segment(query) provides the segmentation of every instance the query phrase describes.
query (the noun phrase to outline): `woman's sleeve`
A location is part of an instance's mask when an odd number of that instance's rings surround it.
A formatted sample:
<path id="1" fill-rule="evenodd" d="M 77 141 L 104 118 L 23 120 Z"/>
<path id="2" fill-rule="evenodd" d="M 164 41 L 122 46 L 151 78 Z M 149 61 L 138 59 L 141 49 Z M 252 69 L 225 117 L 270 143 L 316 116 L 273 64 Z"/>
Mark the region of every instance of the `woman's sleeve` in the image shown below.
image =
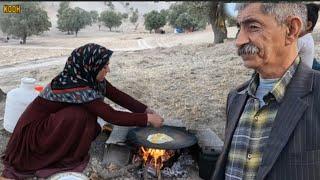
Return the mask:
<path id="1" fill-rule="evenodd" d="M 146 126 L 147 124 L 147 114 L 143 113 L 134 113 L 119 111 L 113 109 L 112 107 L 100 100 L 96 100 L 83 104 L 84 107 L 93 114 L 94 114 L 100 117 L 106 121 L 116 125 L 125 126 Z"/>
<path id="2" fill-rule="evenodd" d="M 144 113 L 147 107 L 147 106 L 140 102 L 136 100 L 127 94 L 119 90 L 113 86 L 107 81 L 106 92 L 106 97 L 114 102 L 119 105 L 133 112 L 140 113 Z"/>

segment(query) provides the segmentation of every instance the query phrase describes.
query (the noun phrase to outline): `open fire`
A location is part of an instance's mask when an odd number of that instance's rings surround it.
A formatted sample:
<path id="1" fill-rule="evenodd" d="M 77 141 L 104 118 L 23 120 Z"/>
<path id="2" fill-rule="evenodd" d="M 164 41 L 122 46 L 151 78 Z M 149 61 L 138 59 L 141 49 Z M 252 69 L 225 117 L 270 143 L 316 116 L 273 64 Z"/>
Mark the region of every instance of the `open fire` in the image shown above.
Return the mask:
<path id="1" fill-rule="evenodd" d="M 163 166 L 163 162 L 164 162 L 170 159 L 175 154 L 173 150 L 156 149 L 140 147 L 140 154 L 142 157 L 144 161 L 144 166 L 148 165 L 151 166 L 157 170 L 160 170 Z"/>
<path id="2" fill-rule="evenodd" d="M 171 158 L 175 155 L 175 151 L 174 150 L 156 149 L 152 148 L 148 148 L 141 146 L 138 151 L 137 154 L 134 155 L 133 162 L 137 162 L 138 161 L 142 162 L 142 168 L 140 173 L 144 175 L 142 176 L 147 176 L 147 174 L 151 174 L 154 177 L 158 177 L 158 179 L 161 179 L 161 169 L 165 168 L 166 165 L 170 158 Z"/>
<path id="3" fill-rule="evenodd" d="M 133 163 L 138 162 L 142 163 L 142 167 L 137 173 L 140 177 L 145 179 L 152 178 L 162 179 L 163 176 L 169 178 L 175 177 L 180 178 L 187 177 L 187 172 L 186 167 L 194 164 L 194 161 L 189 153 L 188 149 L 180 150 L 176 150 L 160 149 L 148 148 L 141 146 L 136 153 L 133 158 Z"/>
<path id="4" fill-rule="evenodd" d="M 139 164 L 143 166 L 137 171 L 137 175 L 141 178 L 147 179 L 149 178 L 156 178 L 161 179 L 162 176 L 166 178 L 171 178 L 175 177 L 180 178 L 184 178 L 188 176 L 187 167 L 194 164 L 191 154 L 192 146 L 197 144 L 197 140 L 196 136 L 190 133 L 183 128 L 171 126 L 164 126 L 160 128 L 147 127 L 145 128 L 136 128 L 130 131 L 127 136 L 130 143 L 132 143 L 135 150 L 132 161 L 132 163 Z"/>

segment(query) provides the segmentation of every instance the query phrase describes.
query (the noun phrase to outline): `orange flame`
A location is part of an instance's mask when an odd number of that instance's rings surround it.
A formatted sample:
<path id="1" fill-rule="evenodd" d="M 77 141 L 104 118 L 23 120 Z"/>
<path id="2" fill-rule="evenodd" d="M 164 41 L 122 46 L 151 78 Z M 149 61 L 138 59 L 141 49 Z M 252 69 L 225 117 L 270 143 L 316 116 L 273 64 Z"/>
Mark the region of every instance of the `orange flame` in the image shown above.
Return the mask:
<path id="1" fill-rule="evenodd" d="M 151 164 L 154 163 L 154 167 L 157 169 L 161 169 L 163 166 L 163 162 L 167 161 L 169 159 L 174 155 L 174 151 L 167 150 L 161 149 L 157 149 L 147 148 L 141 147 L 141 154 L 144 161 L 144 164 L 149 163 Z"/>

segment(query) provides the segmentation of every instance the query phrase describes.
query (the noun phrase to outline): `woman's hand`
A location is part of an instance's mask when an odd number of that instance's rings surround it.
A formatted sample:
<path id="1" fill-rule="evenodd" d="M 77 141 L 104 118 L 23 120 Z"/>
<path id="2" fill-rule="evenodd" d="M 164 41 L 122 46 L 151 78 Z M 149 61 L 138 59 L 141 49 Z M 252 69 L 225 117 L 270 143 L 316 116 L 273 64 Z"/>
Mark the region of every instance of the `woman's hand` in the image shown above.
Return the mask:
<path id="1" fill-rule="evenodd" d="M 147 114 L 148 118 L 148 123 L 152 125 L 154 127 L 158 128 L 162 126 L 164 121 L 164 119 L 160 116 L 157 114 Z"/>
<path id="2" fill-rule="evenodd" d="M 154 110 L 148 107 L 147 109 L 146 107 L 145 113 L 150 114 L 157 114 Z"/>

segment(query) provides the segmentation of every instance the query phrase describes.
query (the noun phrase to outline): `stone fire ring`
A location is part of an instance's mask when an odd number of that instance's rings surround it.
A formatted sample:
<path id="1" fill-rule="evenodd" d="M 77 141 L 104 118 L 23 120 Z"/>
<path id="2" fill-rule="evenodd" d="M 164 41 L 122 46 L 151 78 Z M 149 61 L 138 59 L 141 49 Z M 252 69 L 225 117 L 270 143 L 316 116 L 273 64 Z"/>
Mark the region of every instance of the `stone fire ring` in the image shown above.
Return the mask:
<path id="1" fill-rule="evenodd" d="M 188 132 L 187 132 L 185 128 L 178 127 L 168 126 L 165 125 L 160 128 L 155 128 L 150 126 L 146 127 L 141 127 L 132 129 L 128 132 L 127 136 L 127 140 L 132 143 L 136 145 L 142 146 L 147 148 L 164 149 L 170 149 L 172 150 L 186 148 L 191 146 L 197 143 L 197 139 L 196 136 Z M 151 142 L 147 140 L 148 136 L 156 133 L 160 133 L 165 134 L 173 138 L 173 141 L 167 142 L 160 144 L 156 144 Z"/>

